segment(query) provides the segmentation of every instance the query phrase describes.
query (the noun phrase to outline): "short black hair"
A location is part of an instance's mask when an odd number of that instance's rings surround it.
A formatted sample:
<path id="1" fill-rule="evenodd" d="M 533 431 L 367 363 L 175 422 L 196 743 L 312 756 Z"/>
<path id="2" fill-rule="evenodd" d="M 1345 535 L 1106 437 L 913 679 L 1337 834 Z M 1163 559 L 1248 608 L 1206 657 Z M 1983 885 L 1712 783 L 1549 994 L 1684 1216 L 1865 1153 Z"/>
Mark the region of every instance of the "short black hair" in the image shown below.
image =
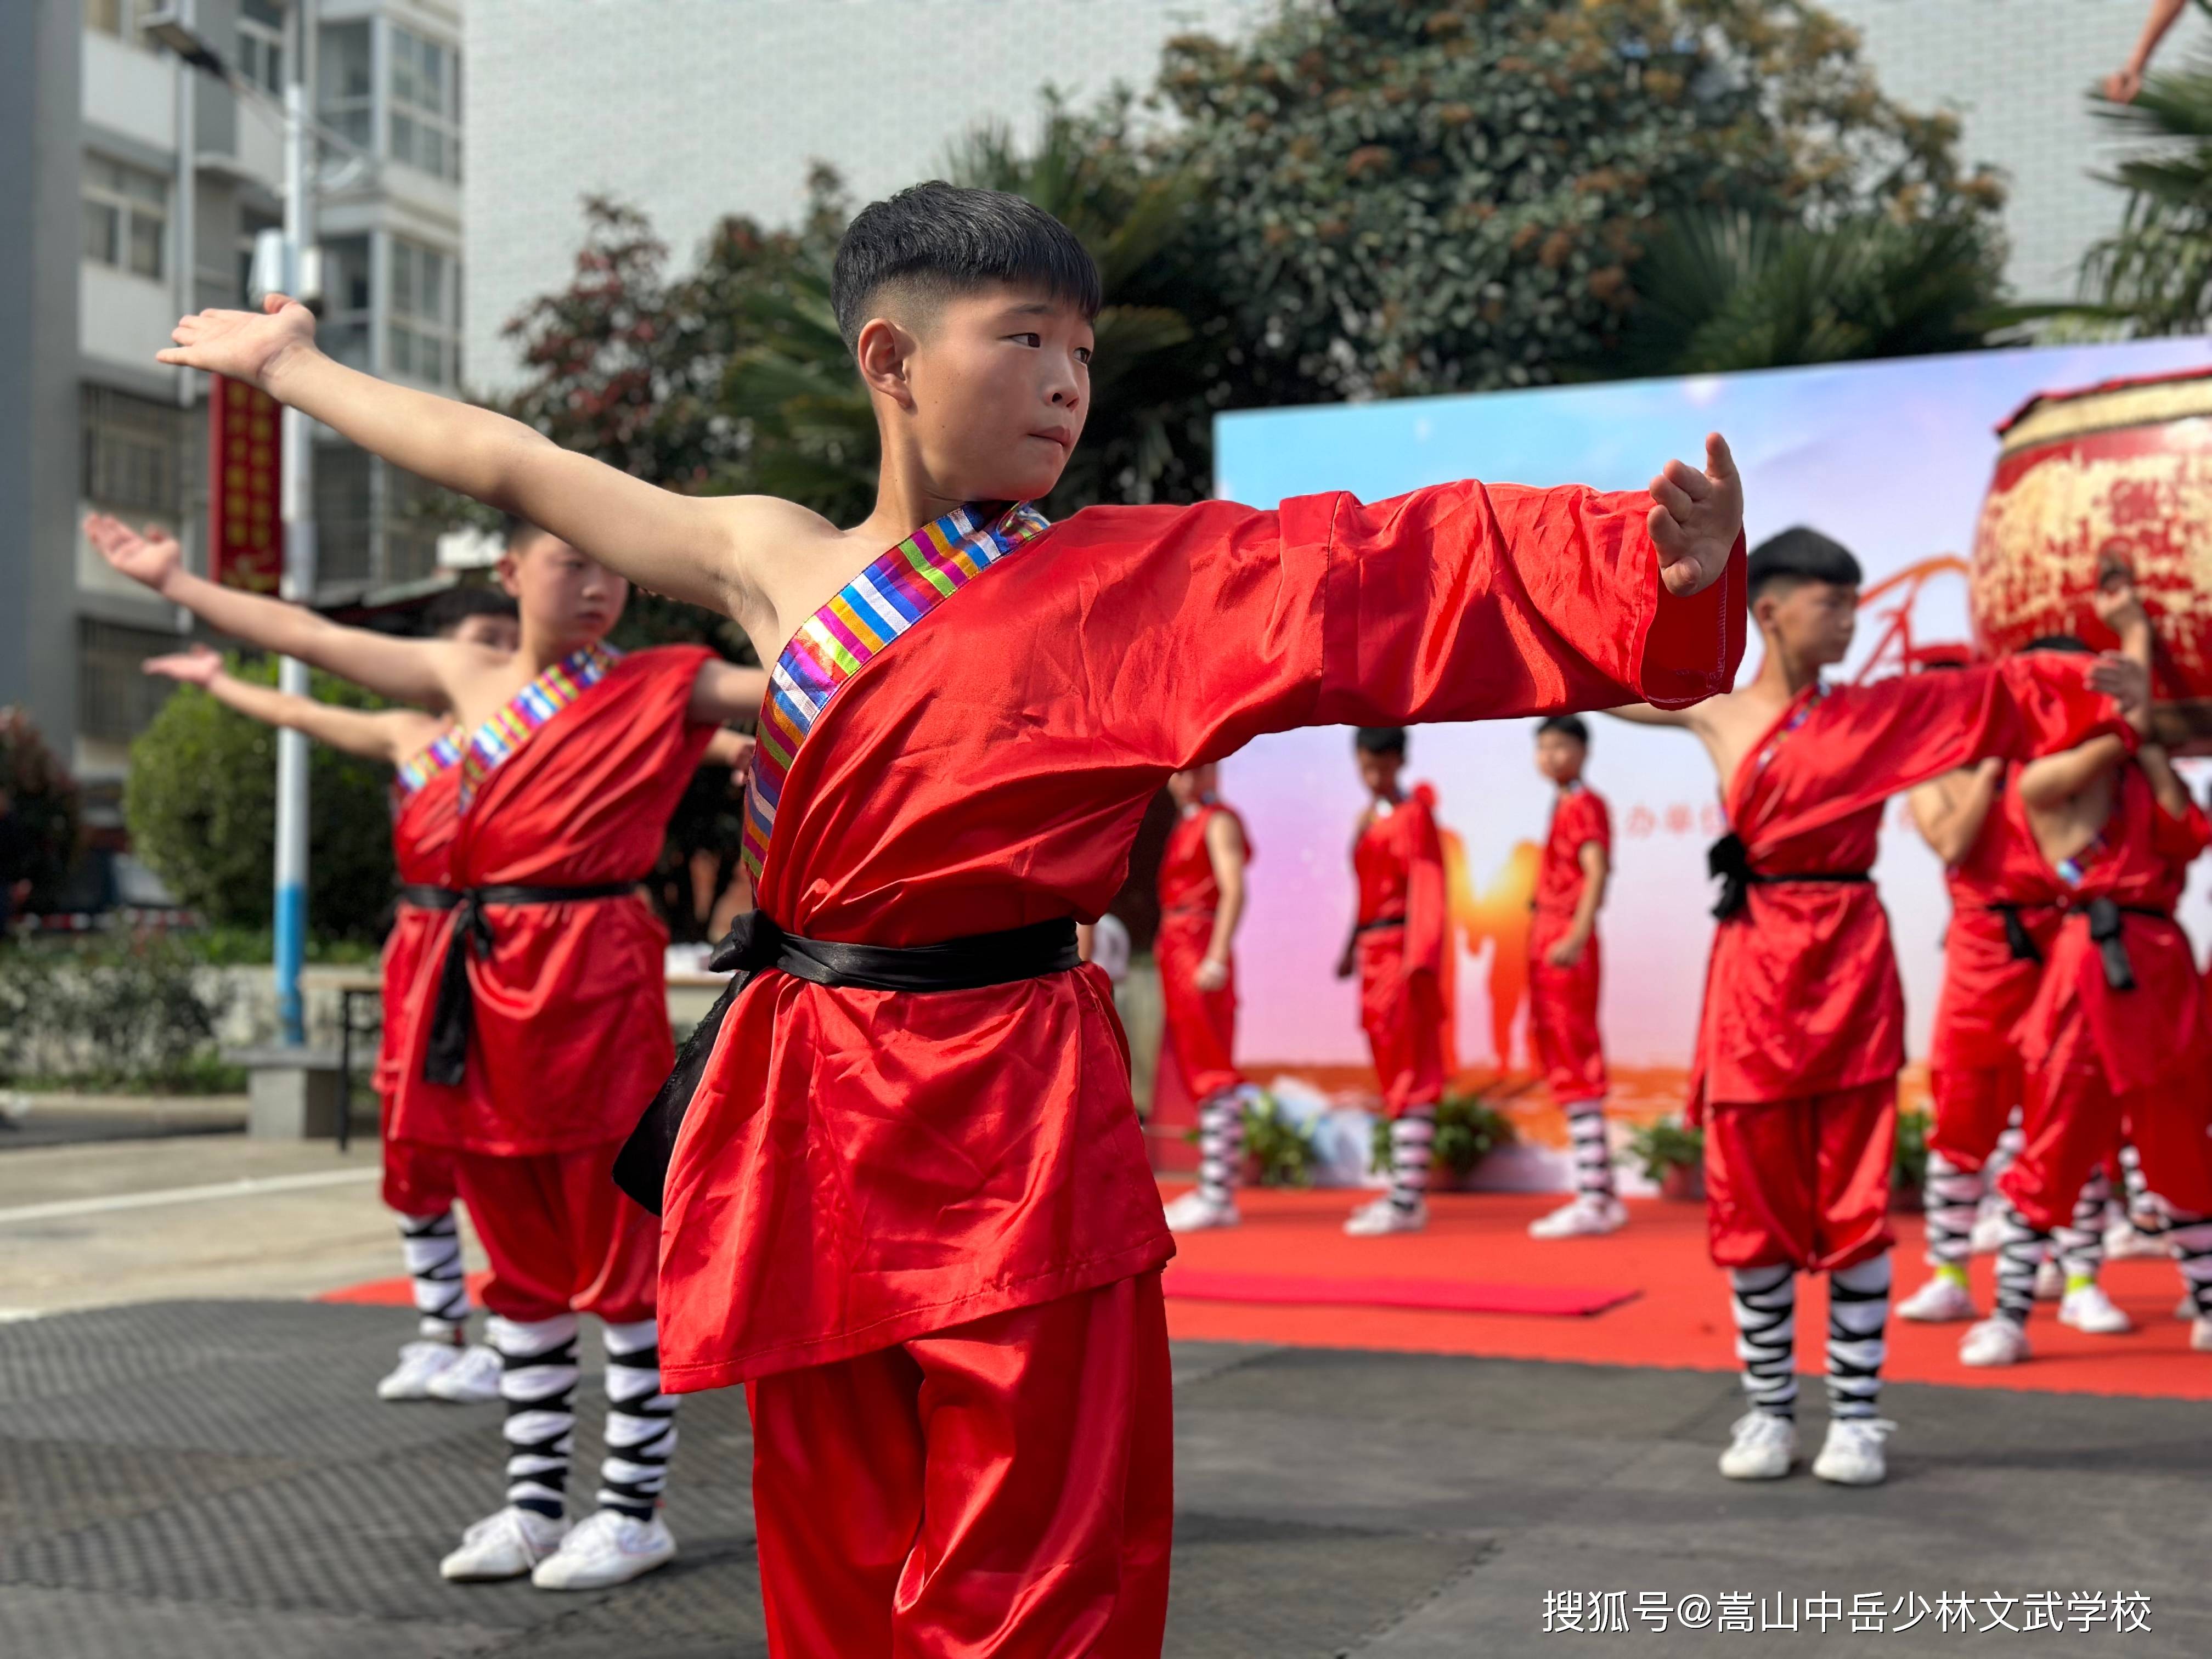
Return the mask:
<path id="1" fill-rule="evenodd" d="M 501 515 L 501 537 L 503 548 L 509 552 L 517 550 L 533 538 L 551 534 L 541 526 L 512 512 Z"/>
<path id="2" fill-rule="evenodd" d="M 519 607 L 514 598 L 494 587 L 468 583 L 450 588 L 433 598 L 423 609 L 423 622 L 432 634 L 445 636 L 471 618 L 483 616 L 519 619 Z"/>
<path id="3" fill-rule="evenodd" d="M 1536 734 L 1556 733 L 1571 738 L 1587 749 L 1589 743 L 1589 731 L 1586 723 L 1577 715 L 1569 714 L 1546 718 L 1539 723 Z"/>
<path id="4" fill-rule="evenodd" d="M 1097 264 L 1073 232 L 1045 210 L 1012 193 L 932 181 L 909 187 L 863 209 L 847 227 L 835 257 L 830 292 L 840 332 L 848 349 L 854 348 L 882 291 L 895 285 L 915 289 L 930 302 L 997 285 L 1035 288 L 1095 319 L 1103 304 L 1103 283 Z"/>
<path id="5" fill-rule="evenodd" d="M 1407 754 L 1407 733 L 1404 727 L 1358 727 L 1355 732 L 1355 751 L 1380 755 L 1395 755 L 1402 758 Z"/>
<path id="6" fill-rule="evenodd" d="M 2021 648 L 2025 652 L 2047 652 L 2076 654 L 2094 654 L 2094 647 L 2075 635 L 2065 634 L 2051 634 L 2037 637 Z"/>
<path id="7" fill-rule="evenodd" d="M 1832 538 L 1807 526 L 1790 527 L 1761 543 L 1749 556 L 1747 576 L 1747 601 L 1756 601 L 1765 592 L 1780 584 L 1790 589 L 1810 581 L 1844 586 L 1858 586 L 1863 580 L 1861 565 L 1850 550 Z"/>

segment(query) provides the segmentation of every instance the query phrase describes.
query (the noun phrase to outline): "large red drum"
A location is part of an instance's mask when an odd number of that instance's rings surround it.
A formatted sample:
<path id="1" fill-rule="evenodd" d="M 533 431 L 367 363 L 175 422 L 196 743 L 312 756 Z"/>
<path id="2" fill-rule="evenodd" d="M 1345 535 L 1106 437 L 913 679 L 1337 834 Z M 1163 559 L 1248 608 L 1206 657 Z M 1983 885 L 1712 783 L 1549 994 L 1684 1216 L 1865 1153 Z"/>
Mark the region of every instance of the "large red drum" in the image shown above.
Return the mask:
<path id="1" fill-rule="evenodd" d="M 1977 526 L 1972 563 L 1972 612 L 1979 644 L 1990 653 L 2013 650 L 2041 635 L 2065 633 L 2103 647 L 2113 642 L 2090 605 L 2102 557 L 2118 554 L 2131 566 L 2158 629 L 2157 695 L 2185 704 L 2212 697 L 2212 368 L 2183 374 L 2108 382 L 2077 391 L 2041 394 L 2027 402 L 2000 427 L 2001 456 Z"/>

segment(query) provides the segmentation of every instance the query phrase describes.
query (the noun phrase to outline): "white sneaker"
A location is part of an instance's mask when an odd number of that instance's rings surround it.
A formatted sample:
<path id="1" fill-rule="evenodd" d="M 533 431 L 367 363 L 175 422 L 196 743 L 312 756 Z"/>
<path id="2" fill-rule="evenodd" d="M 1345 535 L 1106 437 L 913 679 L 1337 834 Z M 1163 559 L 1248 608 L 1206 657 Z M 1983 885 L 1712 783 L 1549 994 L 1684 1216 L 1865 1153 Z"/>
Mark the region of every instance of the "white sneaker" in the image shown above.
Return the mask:
<path id="1" fill-rule="evenodd" d="M 568 1522 L 510 1506 L 471 1525 L 465 1532 L 461 1546 L 442 1559 L 441 1576 L 453 1582 L 489 1582 L 510 1579 L 527 1574 L 559 1549 L 570 1531 Z"/>
<path id="2" fill-rule="evenodd" d="M 623 1584 L 666 1564 L 675 1557 L 678 1545 L 658 1512 L 647 1522 L 611 1510 L 600 1510 L 571 1530 L 557 1551 L 538 1564 L 531 1574 L 533 1585 L 544 1590 L 592 1590 Z"/>
<path id="3" fill-rule="evenodd" d="M 1567 1204 L 1530 1224 L 1527 1231 L 1532 1238 L 1544 1240 L 1608 1234 L 1624 1226 L 1628 1218 L 1625 1206 L 1618 1198 L 1608 1194 L 1580 1194 Z"/>
<path id="4" fill-rule="evenodd" d="M 1937 1274 L 1896 1307 L 1899 1317 L 1917 1322 L 1956 1322 L 1976 1320 L 1979 1314 L 1968 1286 L 1946 1275 Z"/>
<path id="5" fill-rule="evenodd" d="M 1236 1226 L 1241 1224 L 1241 1215 L 1233 1198 L 1217 1202 L 1199 1188 L 1194 1188 L 1168 1205 L 1165 1209 L 1166 1223 L 1171 1232 L 1182 1233 Z"/>
<path id="6" fill-rule="evenodd" d="M 2005 1236 L 2005 1225 L 2002 1207 L 1985 1207 L 1979 1212 L 1970 1232 L 1970 1252 L 1975 1255 L 1990 1255 L 1998 1252 Z"/>
<path id="7" fill-rule="evenodd" d="M 449 1342 L 420 1340 L 403 1345 L 398 1365 L 377 1383 L 377 1398 L 386 1401 L 419 1401 L 433 1397 L 430 1388 L 435 1379 L 459 1362 L 464 1351 Z"/>
<path id="8" fill-rule="evenodd" d="M 1811 1468 L 1815 1477 L 1836 1484 L 1857 1486 L 1877 1485 L 1886 1479 L 1885 1441 L 1896 1426 L 1893 1421 L 1879 1419 L 1853 1418 L 1831 1419 L 1822 1449 Z"/>
<path id="9" fill-rule="evenodd" d="M 1992 1316 L 1972 1326 L 1962 1337 L 1959 1357 L 1963 1364 L 1978 1367 L 1998 1367 L 2016 1364 L 2030 1358 L 2030 1347 L 2025 1330 L 2002 1316 Z"/>
<path id="10" fill-rule="evenodd" d="M 2040 1302 L 2061 1301 L 2065 1292 L 2066 1273 L 2060 1263 L 2054 1259 L 2046 1258 L 2038 1267 L 2033 1289 L 2034 1300 Z"/>
<path id="11" fill-rule="evenodd" d="M 1419 1199 L 1410 1210 L 1399 1206 L 1386 1194 L 1358 1208 L 1344 1224 L 1343 1231 L 1350 1237 L 1374 1237 L 1423 1231 L 1427 1218 L 1425 1199 Z"/>
<path id="12" fill-rule="evenodd" d="M 2139 1231 L 2130 1219 L 2114 1222 L 2105 1232 L 2104 1243 L 2106 1257 L 2110 1260 L 2158 1258 L 2166 1256 L 2170 1251 L 2161 1237 Z"/>
<path id="13" fill-rule="evenodd" d="M 2185 1290 L 2173 1311 L 2173 1316 L 2176 1319 L 2185 1322 L 2194 1321 L 2197 1316 L 2196 1300 L 2192 1291 Z"/>
<path id="14" fill-rule="evenodd" d="M 2212 1317 L 2197 1317 L 2192 1321 L 2190 1346 L 2193 1352 L 2212 1353 Z"/>
<path id="15" fill-rule="evenodd" d="M 1718 1468 L 1725 1477 L 1735 1480 L 1772 1480 L 1786 1477 L 1794 1463 L 1797 1443 L 1795 1421 L 1755 1408 L 1739 1419 L 1733 1426 L 1731 1444 L 1719 1457 Z"/>
<path id="16" fill-rule="evenodd" d="M 475 1345 L 459 1352 L 458 1358 L 428 1382 L 428 1396 L 447 1403 L 477 1404 L 497 1400 L 503 1361 L 498 1352 L 487 1346 Z"/>
<path id="17" fill-rule="evenodd" d="M 2128 1333 L 2134 1328 L 2129 1316 L 2113 1304 L 2100 1285 L 2093 1282 L 2078 1289 L 2069 1290 L 2063 1297 L 2057 1316 L 2060 1322 L 2089 1334 L 2117 1334 Z"/>

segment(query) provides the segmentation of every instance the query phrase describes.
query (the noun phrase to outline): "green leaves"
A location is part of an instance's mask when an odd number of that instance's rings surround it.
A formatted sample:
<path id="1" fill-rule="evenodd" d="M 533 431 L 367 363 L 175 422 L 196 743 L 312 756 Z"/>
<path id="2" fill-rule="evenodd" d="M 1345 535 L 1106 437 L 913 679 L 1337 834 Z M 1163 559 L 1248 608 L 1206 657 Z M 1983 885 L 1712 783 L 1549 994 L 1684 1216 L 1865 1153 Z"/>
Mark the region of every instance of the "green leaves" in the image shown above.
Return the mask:
<path id="1" fill-rule="evenodd" d="M 2119 317 L 2141 335 L 2197 332 L 2212 321 L 2212 60 L 2201 56 L 2182 70 L 2149 76 L 2132 105 L 2094 100 L 2099 117 L 2148 146 L 2145 152 L 2125 160 L 2107 180 L 2130 192 L 2119 231 L 2092 246 L 2081 266 L 2080 292 L 2091 305 L 2073 308 L 2076 319 Z"/>

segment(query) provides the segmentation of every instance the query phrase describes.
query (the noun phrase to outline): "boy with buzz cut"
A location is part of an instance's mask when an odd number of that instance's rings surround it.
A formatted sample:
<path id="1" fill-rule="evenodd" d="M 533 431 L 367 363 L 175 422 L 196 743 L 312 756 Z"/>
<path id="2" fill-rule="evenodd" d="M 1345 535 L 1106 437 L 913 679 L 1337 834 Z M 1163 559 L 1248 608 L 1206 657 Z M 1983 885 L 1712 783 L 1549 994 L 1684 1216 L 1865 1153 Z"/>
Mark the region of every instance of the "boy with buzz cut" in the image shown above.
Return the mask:
<path id="1" fill-rule="evenodd" d="M 627 1582 L 672 1559 L 677 1545 L 659 1510 L 677 1431 L 658 1369 L 656 1228 L 612 1187 L 611 1170 L 639 1106 L 674 1059 L 664 988 L 667 933 L 640 893 L 689 779 L 721 726 L 758 711 L 767 678 L 690 645 L 622 652 L 605 643 L 628 599 L 623 578 L 556 535 L 526 522 L 510 527 L 499 577 L 518 602 L 521 638 L 511 653 L 461 640 L 402 638 L 335 624 L 305 607 L 207 582 L 185 570 L 174 538 L 94 516 L 88 536 L 111 564 L 228 635 L 348 678 L 393 701 L 451 711 L 451 828 L 441 830 L 443 882 L 410 895 L 423 917 L 397 1037 L 392 1138 L 444 1151 L 493 1271 L 483 1292 L 506 1413 L 507 1503 L 469 1528 L 439 1570 L 457 1583 L 527 1577 L 542 1590 L 597 1590 Z M 592 1514 L 571 1527 L 567 1490 L 575 1418 L 580 1313 L 599 1318 L 607 1361 L 606 1454 Z M 313 322 L 295 306 L 260 319 L 214 313 L 304 339 Z"/>
<path id="2" fill-rule="evenodd" d="M 1558 792 L 1539 865 L 1528 943 L 1528 1032 L 1553 1099 L 1568 1118 L 1576 1182 L 1575 1198 L 1528 1227 L 1533 1238 L 1551 1239 L 1607 1234 L 1626 1224 L 1626 1212 L 1614 1189 L 1604 1111 L 1609 1082 L 1600 1030 L 1601 956 L 1595 926 L 1610 876 L 1610 817 L 1606 803 L 1583 780 L 1589 739 L 1588 726 L 1575 715 L 1549 717 L 1538 726 L 1535 740 L 1537 766 Z"/>
<path id="3" fill-rule="evenodd" d="M 753 1421 L 755 1510 L 769 1645 L 781 1656 L 1072 1652 L 1157 1656 L 1164 1634 L 1172 1499 L 1169 1364 L 1159 1270 L 1173 1249 L 1132 1104 L 1126 1048 L 1103 975 L 1079 963 L 1074 934 L 1118 890 L 1139 821 L 1167 776 L 1291 726 L 1505 717 L 1644 699 L 1680 705 L 1728 685 L 1741 645 L 1741 488 L 1725 445 L 1709 438 L 1705 470 L 1673 461 L 1644 495 L 1448 483 L 1372 507 L 1336 493 L 1259 511 L 1231 502 L 1089 510 L 1054 526 L 1032 504 L 1054 487 L 1086 416 L 1099 272 L 1072 232 L 1020 198 L 932 182 L 863 210 L 838 250 L 832 300 L 878 420 L 883 459 L 875 510 L 849 530 L 786 501 L 673 495 L 573 453 L 504 416 L 377 381 L 321 356 L 302 307 L 187 317 L 163 360 L 244 377 L 405 468 L 530 518 L 650 588 L 734 616 L 775 668 L 748 799 L 746 850 L 760 908 L 735 928 L 720 959 L 738 971 L 631 1142 L 626 1184 L 664 1207 L 660 1295 L 668 1385 L 678 1391 L 747 1383 Z"/>
<path id="4" fill-rule="evenodd" d="M 1891 1276 L 1888 1206 L 1899 1072 L 1903 1066 L 1903 1000 L 1887 917 L 1869 878 L 1887 799 L 1925 781 L 1988 757 L 2050 752 L 2125 725 L 2107 690 L 2136 699 L 2148 692 L 2141 671 L 2121 657 L 2087 662 L 2025 658 L 1950 672 L 1829 685 L 1821 672 L 1844 659 L 1853 639 L 1861 574 L 1856 557 L 1825 534 L 1799 526 L 1763 542 L 1748 562 L 1750 606 L 1765 653 L 1750 685 L 1686 711 L 1618 709 L 1625 718 L 1692 731 L 1717 766 L 1729 831 L 1708 854 L 1711 872 L 1723 880 L 1691 1087 L 1690 1115 L 1705 1128 L 1711 1256 L 1729 1275 L 1749 1410 L 1736 1423 L 1719 1468 L 1729 1479 L 1780 1479 L 1796 1462 L 1795 1274 L 1829 1276 L 1828 1433 L 1812 1473 L 1836 1484 L 1869 1485 L 1885 1479 L 1887 1423 L 1877 1415 Z"/>

